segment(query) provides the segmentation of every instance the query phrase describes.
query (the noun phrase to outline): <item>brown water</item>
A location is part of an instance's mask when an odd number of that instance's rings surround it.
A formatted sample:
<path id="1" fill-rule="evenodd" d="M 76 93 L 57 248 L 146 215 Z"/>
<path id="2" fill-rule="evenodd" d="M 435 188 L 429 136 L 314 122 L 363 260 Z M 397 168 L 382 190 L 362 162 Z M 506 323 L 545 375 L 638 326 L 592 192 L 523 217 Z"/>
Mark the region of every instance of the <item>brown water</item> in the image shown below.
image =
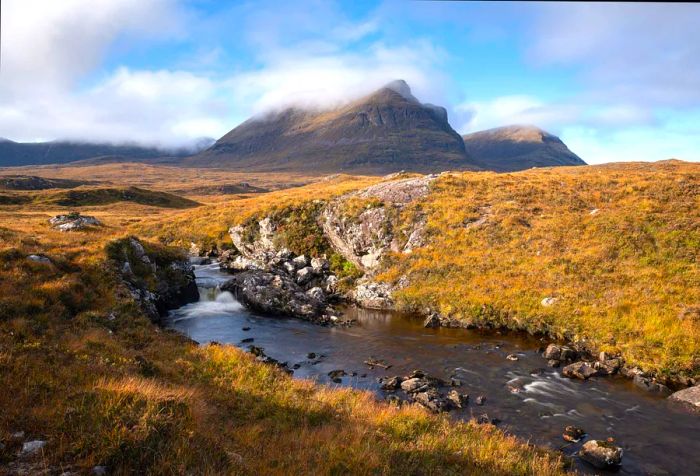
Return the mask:
<path id="1" fill-rule="evenodd" d="M 327 375 L 332 370 L 341 369 L 356 375 L 343 377 L 340 384 L 370 390 L 383 397 L 376 378 L 389 375 L 404 375 L 418 368 L 443 379 L 456 378 L 464 382 L 459 391 L 470 394 L 471 400 L 466 409 L 450 413 L 456 418 L 467 418 L 485 413 L 500 420 L 499 427 L 534 443 L 561 449 L 565 454 L 573 455 L 583 442 L 569 445 L 560 437 L 565 426 L 574 425 L 585 428 L 590 438 L 601 439 L 612 437 L 625 450 L 620 474 L 700 475 L 700 417 L 661 398 L 650 395 L 621 377 L 595 378 L 585 382 L 563 378 L 558 370 L 549 368 L 542 374 L 534 375 L 530 371 L 547 366 L 538 350 L 544 343 L 528 336 L 487 334 L 463 329 L 424 329 L 421 320 L 393 313 L 352 309 L 348 310 L 358 322 L 352 327 L 324 327 L 291 318 L 263 317 L 247 311 L 228 293 L 220 293 L 216 287 L 230 277 L 220 272 L 215 265 L 195 267 L 201 294 L 200 301 L 173 311 L 166 324 L 201 343 L 215 341 L 248 347 L 249 343 L 241 343 L 242 339 L 253 338 L 253 344 L 264 348 L 267 355 L 296 368 L 294 377 L 314 379 L 323 384 L 335 385 Z M 393 367 L 387 370 L 379 368 L 370 369 L 364 362 L 369 357 L 384 360 Z M 577 469 L 583 472 L 595 472 L 587 463 L 577 461 Z M 479 407 L 472 402 L 480 395 L 486 396 L 486 403 Z M 508 354 L 518 354 L 519 361 L 506 360 Z M 318 355 L 313 360 L 306 356 L 312 352 Z M 514 393 L 512 387 L 521 389 Z"/>

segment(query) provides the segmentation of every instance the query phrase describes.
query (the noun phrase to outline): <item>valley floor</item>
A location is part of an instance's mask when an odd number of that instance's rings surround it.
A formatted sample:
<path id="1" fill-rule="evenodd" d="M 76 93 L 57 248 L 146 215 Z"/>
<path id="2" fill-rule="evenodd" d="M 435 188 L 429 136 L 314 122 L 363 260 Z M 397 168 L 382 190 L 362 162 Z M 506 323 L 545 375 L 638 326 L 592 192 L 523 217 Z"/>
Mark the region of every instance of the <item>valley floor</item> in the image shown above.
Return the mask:
<path id="1" fill-rule="evenodd" d="M 139 228 L 172 221 L 183 211 L 126 202 L 80 207 L 81 213 L 97 216 L 105 225 L 89 231 L 63 233 L 48 227 L 48 217 L 71 209 L 53 204 L 12 205 L 0 208 L 0 372 L 0 474 L 34 474 L 89 473 L 96 466 L 115 474 L 398 474 L 561 474 L 565 468 L 561 457 L 505 435 L 494 427 L 467 423 L 456 424 L 414 406 L 398 408 L 376 401 L 370 393 L 325 387 L 293 379 L 275 368 L 256 362 L 252 356 L 230 346 L 199 346 L 150 322 L 120 286 L 115 272 L 106 261 L 105 244 Z M 49 262 L 32 259 L 32 255 L 48 258 Z"/>
<path id="2" fill-rule="evenodd" d="M 231 246 L 227 228 L 275 212 L 307 210 L 304 206 L 379 182 L 380 178 L 339 176 L 268 193 L 200 194 L 206 178 L 192 187 L 119 178 L 119 167 L 104 171 L 111 186 L 135 186 L 182 195 L 202 205 L 180 210 L 167 200 L 157 207 L 144 203 L 124 202 L 63 206 L 54 201 L 32 199 L 32 203 L 0 205 L 0 408 L 0 472 L 18 473 L 30 467 L 30 472 L 88 471 L 96 465 L 118 473 L 342 474 L 558 474 L 565 470 L 562 458 L 506 435 L 489 425 L 457 424 L 413 406 L 398 408 L 376 402 L 369 393 L 324 387 L 293 379 L 228 345 L 200 347 L 151 323 L 119 286 L 118 277 L 106 261 L 105 246 L 111 240 L 133 234 L 153 242 L 188 248 L 192 242 L 203 248 Z M 439 176 L 425 199 L 395 215 L 394 227 L 425 216 L 427 244 L 408 253 L 389 253 L 378 279 L 393 284 L 406 275 L 410 284 L 396 291 L 398 307 L 415 311 L 428 307 L 455 320 L 542 332 L 569 340 L 587 340 L 595 348 L 621 354 L 628 363 L 665 378 L 694 382 L 700 371 L 700 165 L 668 162 L 534 170 L 515 174 L 457 173 Z M 48 226 L 50 216 L 76 208 L 103 221 L 105 227 L 64 234 Z M 23 443 L 33 440 L 47 441 L 37 454 L 17 457 Z M 282 178 L 259 177 L 252 185 L 273 189 Z M 56 178 L 81 178 L 58 170 L 51 176 L 44 167 L 37 173 Z M 150 170 L 150 177 L 174 177 L 175 170 Z M 385 204 L 361 202 L 350 214 Z M 31 192 L 0 191 L 0 195 L 11 197 Z M 30 255 L 45 256 L 51 263 L 29 260 Z"/>

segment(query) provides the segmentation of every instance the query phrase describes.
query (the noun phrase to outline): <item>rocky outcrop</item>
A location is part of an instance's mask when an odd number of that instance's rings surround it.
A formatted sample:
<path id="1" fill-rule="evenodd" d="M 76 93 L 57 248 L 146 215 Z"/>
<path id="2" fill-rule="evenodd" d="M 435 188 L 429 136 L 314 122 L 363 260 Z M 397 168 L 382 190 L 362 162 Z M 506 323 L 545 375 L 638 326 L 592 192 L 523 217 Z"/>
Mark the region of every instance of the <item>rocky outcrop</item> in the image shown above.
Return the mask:
<path id="1" fill-rule="evenodd" d="M 112 261 L 131 295 L 135 299 L 154 322 L 158 322 L 163 315 L 168 311 L 199 299 L 199 295 L 192 266 L 187 258 L 176 253 L 158 248 L 146 248 L 140 240 L 134 237 L 111 241 L 107 246 L 107 254 Z"/>
<path id="2" fill-rule="evenodd" d="M 379 283 L 367 280 L 364 280 L 355 287 L 351 294 L 352 299 L 361 307 L 371 309 L 393 309 L 394 303 L 391 296 L 392 290 L 391 286 L 385 283 Z"/>
<path id="3" fill-rule="evenodd" d="M 425 226 L 425 219 L 423 215 L 418 216 L 412 226 L 399 232 L 394 222 L 401 210 L 409 204 L 427 196 L 430 189 L 430 184 L 437 176 L 431 175 L 421 177 L 380 183 L 360 191 L 342 196 L 329 204 L 322 212 L 323 231 L 333 248 L 349 261 L 364 270 L 370 271 L 378 267 L 383 256 L 389 251 L 409 253 L 414 249 L 423 245 L 423 230 Z M 363 205 L 358 213 L 351 210 L 359 205 Z"/>
<path id="4" fill-rule="evenodd" d="M 50 225 L 56 229 L 63 232 L 72 231 L 77 231 L 96 226 L 101 226 L 102 224 L 99 220 L 92 216 L 84 216 L 77 212 L 73 212 L 68 214 L 54 216 L 49 221 Z"/>

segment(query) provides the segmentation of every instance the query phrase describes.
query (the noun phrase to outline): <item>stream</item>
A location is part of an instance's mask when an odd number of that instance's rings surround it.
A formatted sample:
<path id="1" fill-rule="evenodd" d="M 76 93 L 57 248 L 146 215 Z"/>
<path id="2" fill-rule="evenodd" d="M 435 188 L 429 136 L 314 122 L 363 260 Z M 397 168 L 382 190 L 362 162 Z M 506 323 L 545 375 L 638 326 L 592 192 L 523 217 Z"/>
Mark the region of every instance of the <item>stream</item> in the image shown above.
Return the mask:
<path id="1" fill-rule="evenodd" d="M 268 356 L 296 367 L 293 377 L 312 379 L 322 384 L 350 386 L 375 392 L 381 398 L 385 397 L 377 381 L 378 377 L 408 374 L 416 368 L 446 380 L 456 378 L 462 382 L 459 392 L 470 394 L 470 403 L 463 409 L 451 412 L 452 418 L 471 418 L 485 413 L 500 420 L 499 427 L 533 443 L 561 450 L 568 455 L 574 455 L 585 440 L 570 445 L 560 437 L 566 425 L 579 426 L 587 432 L 588 438 L 601 439 L 611 437 L 625 450 L 619 474 L 667 475 L 700 475 L 700 417 L 660 397 L 652 395 L 637 387 L 629 380 L 619 376 L 578 381 L 562 377 L 558 369 L 548 368 L 539 351 L 544 344 L 535 338 L 513 333 L 502 335 L 463 329 L 426 329 L 419 318 L 384 311 L 374 311 L 349 308 L 345 314 L 357 320 L 352 327 L 326 327 L 291 318 L 260 316 L 244 308 L 227 292 L 221 293 L 217 287 L 231 277 L 213 264 L 194 266 L 201 300 L 172 311 L 165 321 L 166 326 L 175 329 L 200 343 L 215 341 L 246 347 L 251 343 L 240 343 L 244 339 L 253 339 L 252 344 L 263 348 Z M 371 368 L 364 363 L 370 356 L 392 365 L 391 369 Z M 332 381 L 327 373 L 341 368 L 348 373 L 339 384 Z M 575 468 L 584 473 L 601 473 L 576 457 Z M 485 402 L 481 407 L 474 403 L 477 396 L 485 396 Z M 508 354 L 518 355 L 517 362 L 506 359 Z M 532 369 L 545 369 L 536 374 Z"/>

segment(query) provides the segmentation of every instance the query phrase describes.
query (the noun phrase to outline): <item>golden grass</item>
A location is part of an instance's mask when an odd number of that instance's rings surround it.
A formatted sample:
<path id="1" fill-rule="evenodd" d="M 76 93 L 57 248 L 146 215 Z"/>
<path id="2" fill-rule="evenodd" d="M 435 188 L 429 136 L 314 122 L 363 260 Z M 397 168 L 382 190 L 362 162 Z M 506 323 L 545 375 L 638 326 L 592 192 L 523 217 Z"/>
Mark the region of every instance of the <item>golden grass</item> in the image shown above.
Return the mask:
<path id="1" fill-rule="evenodd" d="M 47 467 L 59 473 L 64 470 L 87 472 L 95 465 L 107 465 L 113 474 L 562 474 L 562 457 L 530 446 L 493 428 L 468 423 L 452 424 L 446 417 L 430 415 L 417 406 L 397 409 L 376 401 L 369 393 L 317 386 L 310 382 L 294 380 L 274 368 L 256 362 L 250 355 L 230 346 L 200 347 L 149 322 L 120 289 L 112 272 L 105 265 L 105 243 L 140 229 L 149 230 L 155 240 L 161 230 L 182 233 L 182 241 L 226 228 L 230 219 L 241 219 L 265 206 L 324 196 L 372 183 L 375 179 L 341 178 L 322 184 L 270 194 L 263 204 L 244 199 L 231 201 L 219 216 L 215 207 L 201 208 L 220 222 L 187 222 L 194 214 L 127 203 L 80 208 L 81 213 L 97 215 L 107 225 L 88 232 L 61 233 L 48 227 L 47 218 L 64 209 L 46 205 L 0 207 L 0 370 L 0 440 L 8 444 L 0 453 L 0 465 L 11 462 L 18 447 L 9 436 L 16 431 L 25 431 L 28 438 L 49 441 L 34 469 Z M 35 263 L 25 258 L 30 254 L 44 254 L 52 260 L 52 265 Z"/>
<path id="2" fill-rule="evenodd" d="M 620 351 L 629 363 L 667 374 L 700 375 L 700 319 L 686 312 L 700 305 L 700 165 L 676 162 L 653 164 L 633 164 L 536 170 L 513 174 L 472 173 L 452 174 L 439 180 L 423 207 L 427 213 L 430 244 L 409 255 L 394 256 L 383 278 L 392 281 L 407 273 L 413 284 L 398 295 L 401 306 L 418 309 L 429 306 L 458 319 L 518 328 L 574 340 L 587 339 L 600 349 Z M 554 306 L 541 306 L 544 297 L 557 297 Z"/>

